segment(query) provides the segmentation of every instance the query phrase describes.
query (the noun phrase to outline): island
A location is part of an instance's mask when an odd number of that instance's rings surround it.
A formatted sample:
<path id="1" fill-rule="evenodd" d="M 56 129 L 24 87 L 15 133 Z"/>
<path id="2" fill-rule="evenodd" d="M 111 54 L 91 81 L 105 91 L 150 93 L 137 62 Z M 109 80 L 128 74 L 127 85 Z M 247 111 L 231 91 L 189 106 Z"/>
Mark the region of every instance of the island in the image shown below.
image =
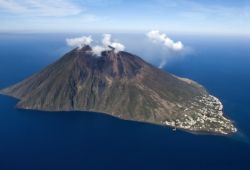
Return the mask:
<path id="1" fill-rule="evenodd" d="M 190 132 L 226 135 L 234 133 L 238 131 L 231 121 L 223 115 L 223 105 L 217 98 L 209 94 L 203 86 L 194 81 L 176 76 L 166 72 L 146 62 L 141 58 L 133 54 L 123 51 L 118 52 L 113 48 L 103 51 L 99 57 L 92 52 L 91 46 L 87 45 L 81 48 L 75 48 L 67 53 L 57 61 L 34 75 L 16 84 L 1 90 L 0 93 L 6 95 L 19 99 L 16 108 L 49 111 L 87 111 L 104 113 L 121 119 L 144 122 L 185 130 Z"/>

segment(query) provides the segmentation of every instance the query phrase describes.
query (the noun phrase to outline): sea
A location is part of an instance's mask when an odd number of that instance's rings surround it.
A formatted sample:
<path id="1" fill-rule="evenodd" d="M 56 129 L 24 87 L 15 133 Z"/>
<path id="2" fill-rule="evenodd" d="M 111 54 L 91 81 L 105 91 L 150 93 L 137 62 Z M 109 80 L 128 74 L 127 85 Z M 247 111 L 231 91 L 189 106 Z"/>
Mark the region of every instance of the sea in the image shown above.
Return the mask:
<path id="1" fill-rule="evenodd" d="M 163 62 L 163 70 L 179 76 L 189 78 L 200 83 L 213 95 L 219 98 L 223 103 L 225 116 L 233 121 L 238 130 L 236 134 L 228 136 L 208 135 L 198 135 L 170 128 L 144 123 L 122 120 L 101 113 L 79 112 L 48 112 L 17 109 L 15 106 L 18 100 L 0 94 L 0 170 L 105 170 L 200 170 L 250 170 L 250 164 L 250 44 L 250 37 L 237 35 L 172 34 L 168 35 L 176 41 L 181 40 L 185 47 L 182 52 L 173 52 L 154 42 L 150 42 L 143 33 L 112 33 L 114 39 L 125 44 L 126 51 L 136 54 L 157 67 Z M 58 59 L 71 48 L 66 45 L 65 39 L 88 34 L 70 33 L 0 33 L 0 89 L 20 81 L 32 75 Z M 102 35 L 97 33 L 92 35 L 96 44 L 100 43 Z"/>

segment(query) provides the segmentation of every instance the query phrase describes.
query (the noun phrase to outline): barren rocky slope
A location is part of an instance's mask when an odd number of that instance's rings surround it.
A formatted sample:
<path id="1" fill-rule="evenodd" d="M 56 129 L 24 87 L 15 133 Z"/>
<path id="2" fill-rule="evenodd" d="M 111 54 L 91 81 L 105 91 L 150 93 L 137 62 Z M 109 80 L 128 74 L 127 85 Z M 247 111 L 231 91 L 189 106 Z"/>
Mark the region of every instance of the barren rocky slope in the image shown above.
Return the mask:
<path id="1" fill-rule="evenodd" d="M 87 111 L 102 112 L 124 119 L 147 122 L 179 128 L 197 132 L 204 132 L 220 134 L 227 134 L 236 132 L 236 129 L 230 120 L 225 118 L 222 111 L 222 105 L 218 99 L 212 96 L 200 85 L 190 80 L 177 77 L 171 74 L 165 72 L 147 63 L 137 56 L 126 52 L 122 52 L 116 53 L 112 50 L 102 52 L 102 56 L 94 56 L 90 46 L 86 46 L 81 49 L 75 49 L 67 53 L 63 57 L 40 72 L 21 82 L 2 90 L 1 93 L 7 95 L 20 99 L 20 101 L 17 105 L 18 108 L 51 111 Z"/>

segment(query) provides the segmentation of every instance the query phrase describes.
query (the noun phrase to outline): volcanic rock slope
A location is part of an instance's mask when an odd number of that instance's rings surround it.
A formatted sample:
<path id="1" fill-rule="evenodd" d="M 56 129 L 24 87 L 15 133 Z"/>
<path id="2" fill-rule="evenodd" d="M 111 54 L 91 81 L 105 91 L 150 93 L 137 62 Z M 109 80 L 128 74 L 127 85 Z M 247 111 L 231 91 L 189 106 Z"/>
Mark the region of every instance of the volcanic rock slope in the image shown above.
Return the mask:
<path id="1" fill-rule="evenodd" d="M 60 59 L 47 67 L 40 72 L 21 82 L 2 90 L 1 93 L 7 95 L 20 99 L 17 105 L 18 108 L 48 111 L 90 111 L 106 113 L 123 119 L 140 121 L 175 127 L 192 131 L 225 134 L 235 132 L 236 130 L 231 121 L 222 115 L 222 105 L 218 99 L 212 96 L 200 85 L 195 82 L 188 79 L 184 79 L 165 72 L 157 68 L 146 62 L 139 57 L 123 51 L 117 53 L 113 50 L 109 50 L 102 52 L 101 56 L 94 55 L 90 46 L 86 46 L 80 49 L 75 49 L 67 53 Z"/>

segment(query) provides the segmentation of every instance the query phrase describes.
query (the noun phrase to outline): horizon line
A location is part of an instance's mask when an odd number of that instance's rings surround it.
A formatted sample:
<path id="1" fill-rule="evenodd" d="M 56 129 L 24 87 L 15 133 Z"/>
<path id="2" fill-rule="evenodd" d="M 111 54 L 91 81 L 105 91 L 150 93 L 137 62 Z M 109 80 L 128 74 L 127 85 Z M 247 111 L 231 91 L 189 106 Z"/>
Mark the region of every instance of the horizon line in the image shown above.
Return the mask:
<path id="1" fill-rule="evenodd" d="M 144 34 L 149 31 L 154 29 L 142 30 L 135 30 L 137 29 L 131 30 L 113 30 L 109 29 L 105 30 L 96 30 L 92 29 L 94 30 L 71 30 L 0 30 L 0 34 L 77 34 L 92 33 L 96 34 L 109 33 L 128 34 Z M 246 33 L 226 32 L 200 32 L 182 31 L 166 30 L 162 29 L 161 31 L 169 34 L 184 35 L 201 35 L 206 36 L 204 35 L 219 36 L 250 36 L 250 33 Z"/>

